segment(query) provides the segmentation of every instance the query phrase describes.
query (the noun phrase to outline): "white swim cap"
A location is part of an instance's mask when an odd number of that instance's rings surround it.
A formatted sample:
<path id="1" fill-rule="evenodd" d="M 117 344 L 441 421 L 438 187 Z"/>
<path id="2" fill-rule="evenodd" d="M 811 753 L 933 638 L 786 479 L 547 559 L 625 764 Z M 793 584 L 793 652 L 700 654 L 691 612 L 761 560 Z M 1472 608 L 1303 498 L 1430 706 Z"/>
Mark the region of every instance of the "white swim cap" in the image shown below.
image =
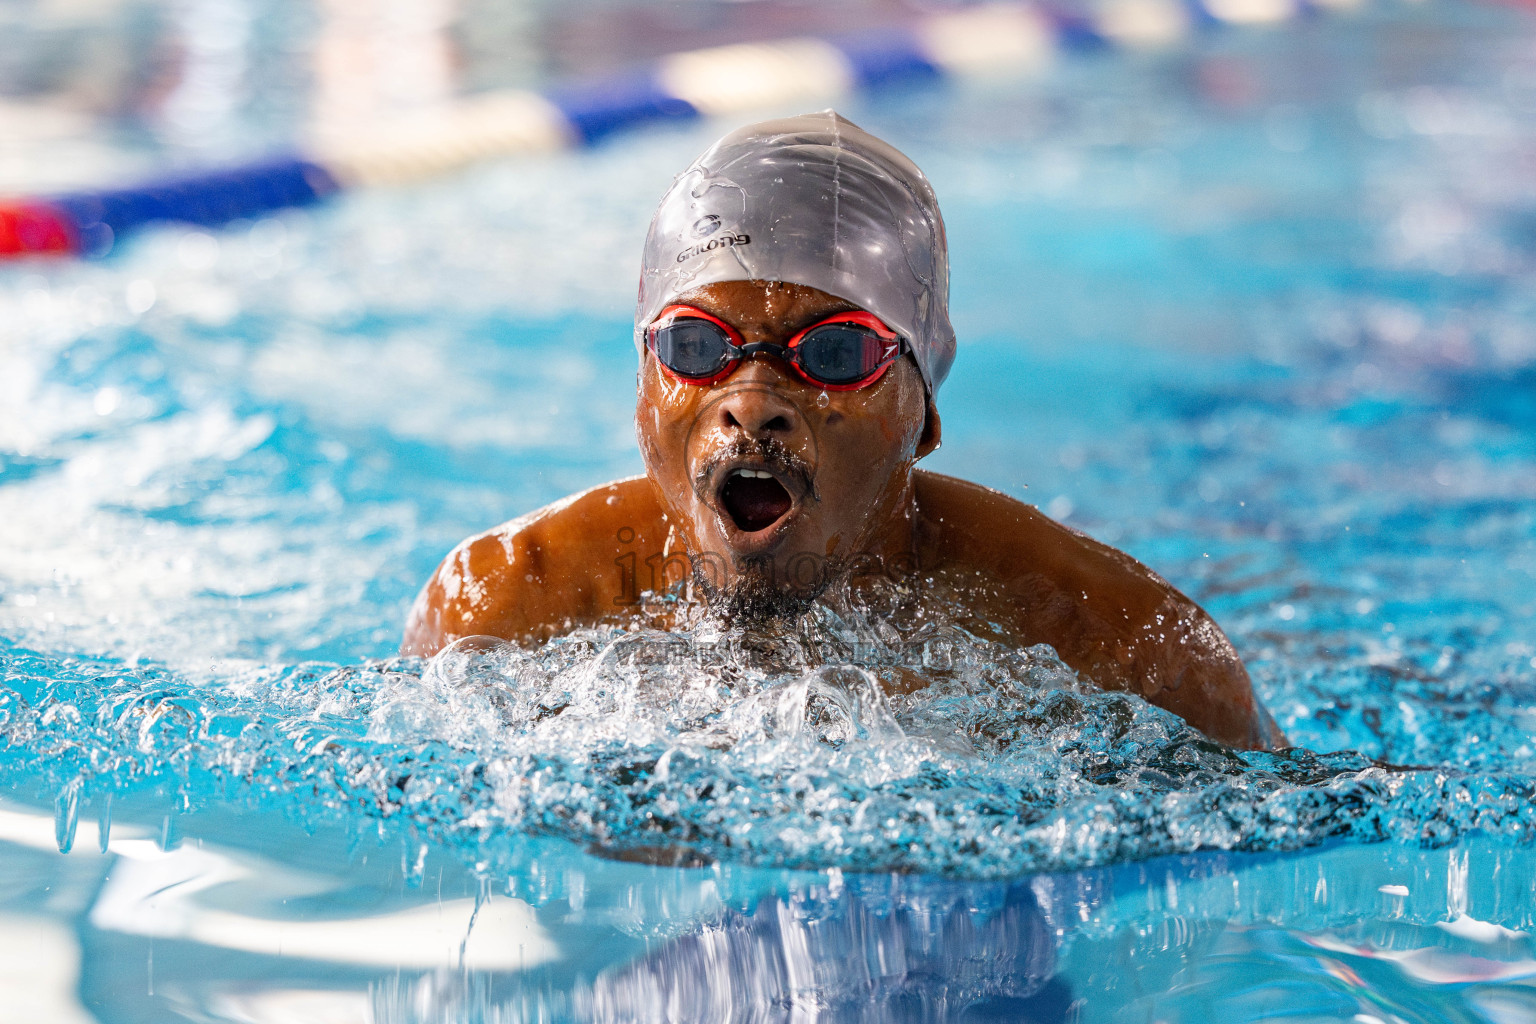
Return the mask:
<path id="1" fill-rule="evenodd" d="M 901 152 L 829 110 L 745 126 L 723 137 L 676 178 L 655 212 L 645 244 L 635 325 L 635 344 L 643 350 L 645 327 L 667 306 L 701 285 L 740 280 L 776 281 L 810 286 L 853 303 L 879 317 L 908 340 L 931 398 L 946 376 L 955 355 L 955 335 L 948 316 L 948 262 L 945 230 L 933 189 L 919 169 Z"/>

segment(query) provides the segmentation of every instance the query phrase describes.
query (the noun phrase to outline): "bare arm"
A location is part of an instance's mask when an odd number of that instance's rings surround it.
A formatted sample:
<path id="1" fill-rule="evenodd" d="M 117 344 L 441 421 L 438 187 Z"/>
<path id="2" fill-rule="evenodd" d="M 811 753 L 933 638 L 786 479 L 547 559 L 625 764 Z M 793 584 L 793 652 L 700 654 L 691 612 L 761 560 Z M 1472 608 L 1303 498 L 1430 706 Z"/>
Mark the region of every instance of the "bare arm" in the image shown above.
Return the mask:
<path id="1" fill-rule="evenodd" d="M 527 626 L 525 588 L 516 584 L 519 568 L 525 576 L 539 552 L 524 543 L 520 558 L 515 522 L 460 543 L 439 566 L 416 599 L 409 615 L 401 648 L 401 654 L 428 656 L 464 636 L 487 635 L 520 640 Z"/>
<path id="2" fill-rule="evenodd" d="M 1033 508 L 979 485 L 922 472 L 916 478 L 920 518 L 942 565 L 983 573 L 1002 584 L 993 607 L 982 609 L 990 620 L 1010 626 L 1015 643 L 1049 643 L 1068 665 L 1103 688 L 1131 691 L 1178 715 L 1213 737 L 1239 747 L 1283 746 L 1284 738 L 1256 700 L 1247 673 L 1230 642 L 1205 612 L 1160 577 L 1129 556 L 1049 519 Z M 488 635 L 533 643 L 571 628 L 623 618 L 622 579 L 615 562 L 628 558 L 639 564 L 663 548 L 666 524 L 648 480 L 637 478 L 598 487 L 462 542 L 441 564 L 414 603 L 401 652 L 428 656 L 463 636 Z"/>
<path id="3" fill-rule="evenodd" d="M 416 599 L 407 621 L 401 653 L 428 656 L 463 636 L 490 635 L 523 643 L 540 641 L 561 632 L 619 617 L 625 609 L 621 593 L 624 583 L 615 561 L 627 551 L 642 563 L 648 554 L 659 549 L 666 530 L 648 480 L 633 478 L 595 487 L 462 542 L 446 557 Z"/>
<path id="4" fill-rule="evenodd" d="M 1249 677 L 1230 641 L 1201 608 L 1155 573 L 1126 554 L 1049 519 L 1034 508 L 979 485 L 923 472 L 918 477 L 918 499 L 923 518 L 931 523 L 944 562 L 983 572 L 1002 583 L 1001 607 L 993 608 L 997 621 L 1010 622 L 1021 643 L 1049 643 L 1067 664 L 1102 688 L 1130 691 L 1176 714 L 1213 737 L 1238 747 L 1257 748 L 1283 744 L 1284 738 L 1255 698 Z"/>

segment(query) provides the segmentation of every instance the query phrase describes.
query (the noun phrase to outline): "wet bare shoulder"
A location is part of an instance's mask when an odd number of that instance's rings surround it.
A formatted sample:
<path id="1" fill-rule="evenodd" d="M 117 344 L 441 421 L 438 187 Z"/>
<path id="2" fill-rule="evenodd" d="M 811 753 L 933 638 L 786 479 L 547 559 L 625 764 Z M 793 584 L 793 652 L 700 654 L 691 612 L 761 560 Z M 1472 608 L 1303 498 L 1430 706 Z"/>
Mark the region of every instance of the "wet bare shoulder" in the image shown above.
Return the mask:
<path id="1" fill-rule="evenodd" d="M 918 505 L 935 536 L 938 560 L 949 569 L 980 574 L 997 582 L 999 607 L 986 609 L 992 619 L 1010 625 L 1022 643 L 1049 643 L 1071 667 L 1104 688 L 1130 690 L 1178 714 L 1206 733 L 1237 746 L 1264 746 L 1283 740 L 1255 699 L 1247 673 L 1229 640 L 1203 609 L 1147 567 L 1126 554 L 1059 523 L 1011 497 L 973 483 L 923 472 L 918 478 Z"/>
<path id="2" fill-rule="evenodd" d="M 918 504 L 924 519 L 935 526 L 941 550 L 948 559 L 993 574 L 1004 580 L 1031 576 L 1064 591 L 1080 594 L 1087 583 L 1105 587 L 1120 600 L 1131 597 L 1156 603 L 1173 589 L 1160 577 L 1126 554 L 1046 516 L 1034 507 L 979 484 L 926 472 L 916 474 Z"/>
<path id="3" fill-rule="evenodd" d="M 660 514 L 652 486 L 639 476 L 606 484 L 564 499 L 462 541 L 445 558 L 416 599 L 407 622 L 401 653 L 427 655 L 463 636 L 488 635 L 523 641 L 542 639 L 554 633 L 602 619 L 613 585 L 612 561 L 621 536 L 656 534 Z"/>

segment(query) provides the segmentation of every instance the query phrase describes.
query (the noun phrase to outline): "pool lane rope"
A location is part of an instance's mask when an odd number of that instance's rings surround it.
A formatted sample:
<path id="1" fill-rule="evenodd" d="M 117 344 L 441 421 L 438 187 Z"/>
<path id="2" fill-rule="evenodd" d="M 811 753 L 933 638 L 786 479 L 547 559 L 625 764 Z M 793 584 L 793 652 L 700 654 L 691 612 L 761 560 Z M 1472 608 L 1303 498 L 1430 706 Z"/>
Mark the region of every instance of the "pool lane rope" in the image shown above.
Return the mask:
<path id="1" fill-rule="evenodd" d="M 1104 0 L 1087 15 L 1071 15 L 1030 4 L 999 3 L 928 17 L 915 24 L 829 38 L 803 38 L 731 45 L 671 54 L 638 72 L 550 90 L 490 92 L 383 124 L 317 136 L 295 151 L 255 163 L 154 180 L 133 187 L 0 202 L 0 258 L 48 254 L 101 256 L 131 231 L 154 222 L 180 222 L 211 226 L 318 202 L 343 189 L 418 181 L 487 157 L 546 152 L 595 145 L 616 132 L 646 125 L 821 104 L 895 84 L 1039 72 L 1060 52 L 1101 49 L 1150 50 L 1173 46 L 1197 31 L 1222 25 L 1273 24 L 1323 8 L 1352 8 L 1361 0 Z"/>

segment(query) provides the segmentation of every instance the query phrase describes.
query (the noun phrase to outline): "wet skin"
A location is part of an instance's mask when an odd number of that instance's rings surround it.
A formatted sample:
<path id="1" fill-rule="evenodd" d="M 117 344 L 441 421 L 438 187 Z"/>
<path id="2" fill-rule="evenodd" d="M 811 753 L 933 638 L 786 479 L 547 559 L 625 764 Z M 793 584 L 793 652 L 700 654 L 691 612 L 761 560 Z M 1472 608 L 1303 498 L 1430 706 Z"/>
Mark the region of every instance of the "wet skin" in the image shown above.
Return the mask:
<path id="1" fill-rule="evenodd" d="M 450 553 L 419 596 L 408 620 L 402 652 L 428 656 L 460 637 L 485 634 L 533 644 L 580 626 L 634 621 L 636 591 L 666 584 L 698 566 L 701 592 L 804 593 L 827 576 L 847 575 L 853 583 L 920 569 L 921 579 L 950 580 L 988 631 L 1017 645 L 1050 644 L 1070 667 L 1103 688 L 1135 692 L 1225 743 L 1248 749 L 1282 745 L 1285 740 L 1254 696 L 1249 678 L 1228 639 L 1198 606 L 1133 558 L 1055 522 L 1032 507 L 975 484 L 914 469 L 915 463 L 938 446 L 941 425 L 910 356 L 896 361 L 876 383 L 856 391 L 822 391 L 773 355 L 756 354 L 707 388 L 675 380 L 646 352 L 639 375 L 636 427 L 647 476 L 607 483 L 468 539 Z M 782 343 L 796 332 L 834 313 L 858 308 L 811 287 L 745 280 L 705 286 L 681 300 L 736 327 L 745 342 Z"/>

